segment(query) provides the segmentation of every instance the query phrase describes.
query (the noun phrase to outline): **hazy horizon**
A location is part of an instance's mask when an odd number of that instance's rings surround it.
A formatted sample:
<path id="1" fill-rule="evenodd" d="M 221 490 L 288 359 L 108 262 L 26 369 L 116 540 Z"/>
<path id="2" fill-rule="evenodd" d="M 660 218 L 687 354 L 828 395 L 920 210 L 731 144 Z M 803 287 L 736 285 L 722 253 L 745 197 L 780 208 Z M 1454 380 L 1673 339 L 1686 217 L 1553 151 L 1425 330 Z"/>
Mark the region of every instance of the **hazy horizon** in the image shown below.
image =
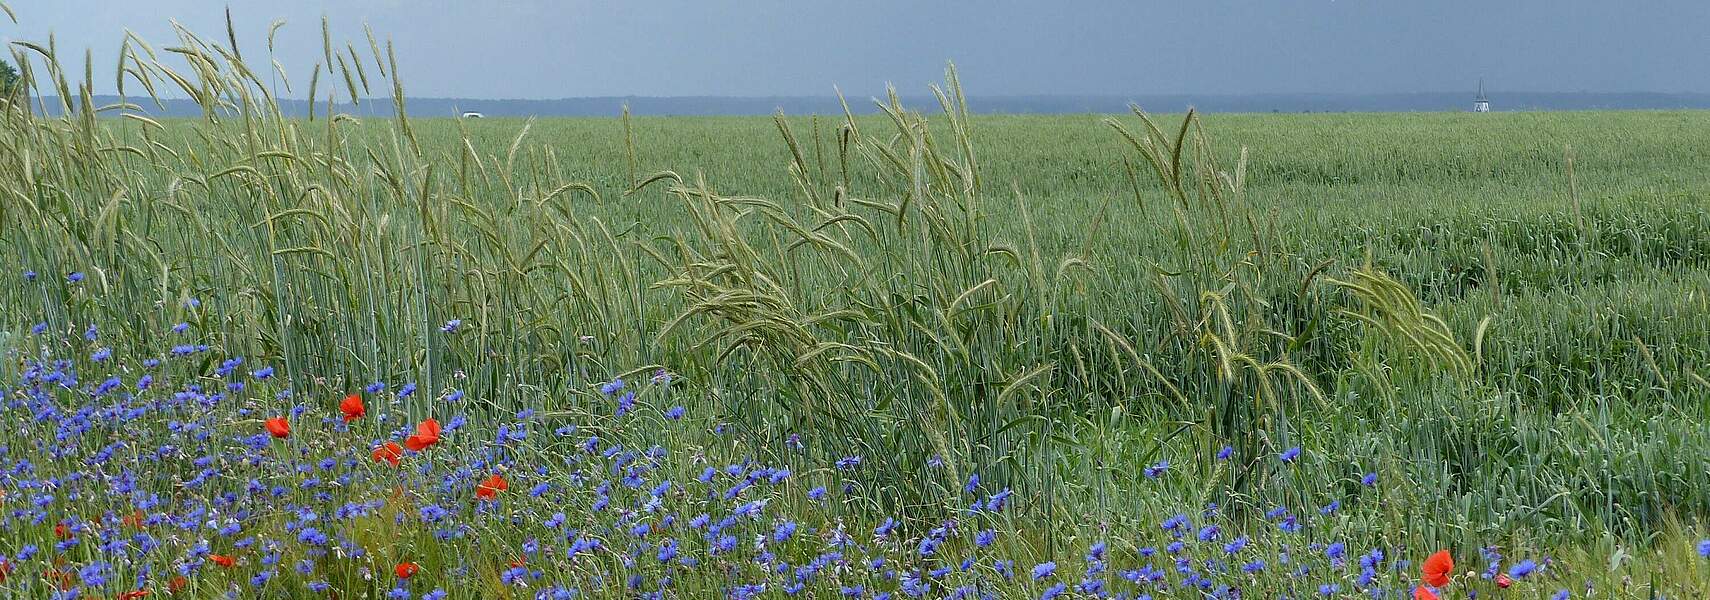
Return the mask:
<path id="1" fill-rule="evenodd" d="M 1467 112 L 1473 97 L 1462 92 L 1368 95 L 1283 95 L 1265 94 L 1222 96 L 1196 95 L 1100 96 L 968 96 L 970 111 L 981 114 L 1123 114 L 1135 104 L 1152 113 L 1180 113 L 1191 107 L 1203 113 L 1248 113 Z M 407 112 L 414 117 L 451 117 L 470 110 L 492 117 L 616 117 L 626 110 L 637 116 L 726 116 L 783 114 L 800 116 L 841 114 L 844 108 L 834 96 L 690 97 L 611 96 L 534 100 L 407 97 Z M 1645 110 L 1710 109 L 1710 94 L 1653 94 L 1510 93 L 1493 96 L 1496 112 L 1599 110 Z M 189 99 L 164 99 L 159 106 L 147 97 L 94 96 L 95 106 L 116 106 L 123 101 L 137 107 L 136 113 L 158 117 L 200 117 L 205 109 Z M 357 106 L 341 100 L 332 108 L 336 112 L 360 116 L 392 116 L 392 98 L 370 98 Z M 903 93 L 901 100 L 908 109 L 935 112 L 939 104 L 934 97 Z M 285 99 L 277 104 L 285 116 L 302 117 L 309 114 L 307 101 Z M 876 98 L 848 97 L 848 107 L 856 114 L 876 114 Z M 58 97 L 46 96 L 37 103 L 46 114 L 60 114 Z M 327 114 L 324 102 L 315 104 L 315 114 Z"/>
<path id="2" fill-rule="evenodd" d="M 1462 0 L 1400 5 L 1367 0 L 1336 0 L 1267 4 L 1219 0 L 1189 3 L 1089 1 L 1049 5 L 999 1 L 974 8 L 887 0 L 866 3 L 665 1 L 607 4 L 587 1 L 503 0 L 474 9 L 447 1 L 362 0 L 340 3 L 322 0 L 285 5 L 241 0 L 230 3 L 241 49 L 247 56 L 266 56 L 268 27 L 283 18 L 276 54 L 295 86 L 289 97 L 305 95 L 307 75 L 321 58 L 320 18 L 328 18 L 335 47 L 348 40 L 367 55 L 366 22 L 382 40 L 394 40 L 407 93 L 412 97 L 534 100 L 615 97 L 824 97 L 838 87 L 853 98 L 881 94 L 887 82 L 914 93 L 941 79 L 945 62 L 954 60 L 970 93 L 991 97 L 1042 96 L 1242 95 L 1472 93 L 1481 77 L 1491 93 L 1710 93 L 1710 53 L 1703 52 L 1702 31 L 1710 28 L 1710 3 L 1656 0 L 1634 6 L 1579 0 L 1486 3 Z M 225 4 L 193 0 L 116 3 L 66 0 L 34 5 L 14 4 L 18 25 L 0 19 L 0 41 L 56 39 L 62 61 L 81 67 L 83 49 L 92 50 L 97 93 L 113 93 L 116 50 L 127 27 L 160 48 L 174 42 L 173 20 L 208 39 L 225 42 Z"/>

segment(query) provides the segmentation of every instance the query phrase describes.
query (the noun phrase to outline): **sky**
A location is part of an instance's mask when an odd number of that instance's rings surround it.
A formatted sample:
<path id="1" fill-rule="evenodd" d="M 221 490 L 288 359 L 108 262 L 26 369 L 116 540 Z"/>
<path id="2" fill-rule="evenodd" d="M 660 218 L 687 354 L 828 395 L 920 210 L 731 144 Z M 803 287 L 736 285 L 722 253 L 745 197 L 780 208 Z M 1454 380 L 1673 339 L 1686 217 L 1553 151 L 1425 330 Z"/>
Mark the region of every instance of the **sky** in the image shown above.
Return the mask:
<path id="1" fill-rule="evenodd" d="M 284 19 L 274 54 L 301 94 L 321 54 L 320 18 L 329 18 L 335 43 L 352 41 L 367 54 L 363 24 L 394 43 L 409 96 L 534 99 L 601 96 L 829 96 L 836 87 L 855 96 L 878 95 L 888 83 L 910 94 L 925 93 L 952 60 L 971 95 L 1372 94 L 1473 90 L 1481 77 L 1490 91 L 1710 93 L 1710 2 L 1703 0 L 1071 0 L 956 2 L 941 0 L 618 0 L 272 0 L 2 0 L 17 13 L 18 25 L 0 19 L 0 41 L 56 39 L 60 54 L 80 60 L 85 47 L 93 52 L 97 93 L 113 93 L 117 49 L 127 28 L 160 48 L 173 45 L 173 20 L 211 40 L 225 38 L 223 9 L 230 5 L 244 57 L 266 56 L 269 24 Z"/>

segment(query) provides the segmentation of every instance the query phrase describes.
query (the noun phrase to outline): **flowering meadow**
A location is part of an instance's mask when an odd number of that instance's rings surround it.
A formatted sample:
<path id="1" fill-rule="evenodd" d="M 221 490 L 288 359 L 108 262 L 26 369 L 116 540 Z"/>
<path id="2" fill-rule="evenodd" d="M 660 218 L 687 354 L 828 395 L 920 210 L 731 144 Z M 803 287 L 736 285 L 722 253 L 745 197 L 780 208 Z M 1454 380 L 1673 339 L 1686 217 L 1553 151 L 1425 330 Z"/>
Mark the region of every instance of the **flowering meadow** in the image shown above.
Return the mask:
<path id="1" fill-rule="evenodd" d="M 1134 516 L 1135 529 L 1085 528 L 1059 546 L 1041 542 L 1053 533 L 1028 509 L 1042 500 L 983 482 L 977 469 L 953 483 L 940 457 L 930 459 L 935 477 L 958 488 L 944 505 L 887 508 L 869 493 L 873 469 L 860 454 L 816 461 L 795 440 L 765 453 L 731 439 L 724 424 L 662 370 L 637 379 L 590 383 L 574 404 L 471 419 L 479 404 L 455 388 L 436 394 L 407 381 L 288 388 L 268 361 L 223 354 L 187 321 L 171 327 L 176 344 L 140 355 L 115 354 L 96 322 L 69 332 L 43 322 L 12 343 L 6 373 L 3 536 L 0 588 L 18 597 L 84 598 L 201 597 L 574 598 L 578 597 L 1109 598 L 1281 598 L 1598 597 L 1600 583 L 1558 566 L 1547 552 L 1475 547 L 1424 554 L 1404 541 L 1362 532 L 1360 522 L 1381 517 L 1390 483 L 1377 473 L 1347 474 L 1359 484 L 1322 505 L 1276 505 L 1260 515 L 1236 514 L 1231 495 Z M 1244 461 L 1270 462 L 1283 473 L 1303 467 L 1298 446 L 1267 457 L 1244 457 L 1225 446 L 1191 472 L 1227 470 Z M 1168 457 L 1134 468 L 1148 482 L 1182 477 Z M 456 321 L 440 326 L 441 336 L 456 337 Z M 1696 550 L 1710 562 L 1710 540 Z"/>
<path id="2" fill-rule="evenodd" d="M 830 117 L 666 118 L 453 120 L 410 115 L 402 78 L 409 56 L 374 32 L 321 23 L 319 65 L 279 65 L 271 45 L 304 25 L 275 23 L 261 40 L 242 39 L 232 21 L 212 39 L 181 28 L 170 46 L 120 34 L 117 65 L 67 65 L 53 41 L 11 43 L 27 92 L 0 107 L 0 598 L 1020 598 L 1513 599 L 1710 598 L 1710 199 L 1710 116 L 1695 113 L 1423 115 L 975 115 L 952 67 L 924 113 L 891 94 Z M 202 119 L 154 119 L 150 108 L 191 101 Z M 94 77 L 116 73 L 121 99 L 98 105 Z"/>

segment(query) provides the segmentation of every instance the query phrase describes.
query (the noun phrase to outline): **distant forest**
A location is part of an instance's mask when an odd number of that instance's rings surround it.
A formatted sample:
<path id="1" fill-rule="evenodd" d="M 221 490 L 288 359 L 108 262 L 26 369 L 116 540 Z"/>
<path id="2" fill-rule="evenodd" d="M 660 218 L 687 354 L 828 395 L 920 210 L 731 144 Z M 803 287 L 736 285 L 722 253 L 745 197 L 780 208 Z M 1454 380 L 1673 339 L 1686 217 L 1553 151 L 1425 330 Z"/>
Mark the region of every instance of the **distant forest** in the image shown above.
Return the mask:
<path id="1" fill-rule="evenodd" d="M 1152 112 L 1180 112 L 1192 107 L 1211 113 L 1400 112 L 1470 111 L 1473 93 L 1410 93 L 1361 95 L 1325 94 L 1077 96 L 973 96 L 967 101 L 975 113 L 1010 114 L 1125 113 L 1130 102 Z M 408 98 L 405 109 L 413 117 L 455 116 L 462 111 L 477 111 L 488 117 L 566 116 L 607 117 L 618 115 L 626 104 L 635 115 L 763 115 L 781 111 L 787 114 L 841 114 L 842 108 L 834 96 L 774 97 L 596 97 L 537 100 L 438 98 Z M 1494 111 L 1710 109 L 1710 94 L 1657 93 L 1491 93 Z M 189 100 L 163 99 L 159 105 L 146 96 L 127 98 L 145 115 L 165 117 L 200 116 L 202 109 Z M 392 108 L 391 98 L 373 98 L 356 105 L 338 104 L 335 111 L 361 116 L 390 116 Z M 850 109 L 862 114 L 876 112 L 872 97 L 848 96 Z M 919 110 L 935 111 L 938 103 L 930 97 L 903 97 L 904 105 Z M 290 116 L 308 115 L 307 101 L 285 99 L 280 106 Z M 95 96 L 97 107 L 121 103 L 118 96 Z M 58 112 L 58 98 L 43 98 L 50 114 Z M 325 113 L 325 104 L 316 106 L 316 113 Z"/>

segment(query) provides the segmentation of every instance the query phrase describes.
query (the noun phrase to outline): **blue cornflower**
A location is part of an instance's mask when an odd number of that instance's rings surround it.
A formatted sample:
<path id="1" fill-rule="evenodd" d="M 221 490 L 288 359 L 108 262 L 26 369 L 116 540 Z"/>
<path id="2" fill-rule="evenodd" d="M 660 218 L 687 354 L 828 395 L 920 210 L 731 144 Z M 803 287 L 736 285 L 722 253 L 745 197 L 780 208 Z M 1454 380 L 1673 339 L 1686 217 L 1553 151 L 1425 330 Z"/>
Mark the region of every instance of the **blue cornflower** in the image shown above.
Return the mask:
<path id="1" fill-rule="evenodd" d="M 455 333 L 463 322 L 459 319 L 451 319 L 444 323 L 440 328 L 441 331 L 445 333 Z"/>
<path id="2" fill-rule="evenodd" d="M 1066 592 L 1067 588 L 1065 584 L 1061 582 L 1058 582 L 1045 590 L 1041 596 L 1041 600 L 1052 600 L 1060 596 Z"/>
<path id="3" fill-rule="evenodd" d="M 75 271 L 68 274 L 67 278 L 68 282 L 73 283 L 77 283 L 83 281 L 85 278 L 85 274 L 79 271 Z"/>
<path id="4" fill-rule="evenodd" d="M 1551 600 L 1567 600 L 1570 596 L 1569 590 L 1565 589 L 1559 589 L 1551 598 Z"/>
<path id="5" fill-rule="evenodd" d="M 1697 550 L 1701 557 L 1710 558 L 1710 538 L 1699 542 L 1697 546 Z"/>
<path id="6" fill-rule="evenodd" d="M 625 383 L 620 377 L 609 382 L 602 384 L 600 388 L 601 393 L 608 396 L 614 395 L 625 387 Z"/>
<path id="7" fill-rule="evenodd" d="M 1220 449 L 1216 455 L 1216 458 L 1221 461 L 1228 460 L 1233 456 L 1234 450 L 1231 446 L 1225 445 Z"/>
<path id="8" fill-rule="evenodd" d="M 108 583 L 107 568 L 107 564 L 102 562 L 94 562 L 79 569 L 78 574 L 80 579 L 85 586 L 92 588 L 102 588 Z"/>
<path id="9" fill-rule="evenodd" d="M 1055 571 L 1057 566 L 1055 562 L 1045 562 L 1034 566 L 1032 569 L 1032 579 L 1036 581 L 1052 576 Z"/>
<path id="10" fill-rule="evenodd" d="M 1377 473 L 1373 472 L 1372 473 L 1368 473 L 1362 477 L 1361 484 L 1367 487 L 1374 487 L 1378 481 L 1378 477 Z"/>
<path id="11" fill-rule="evenodd" d="M 918 546 L 917 551 L 919 555 L 923 557 L 933 555 L 942 542 L 937 538 L 928 536 L 922 539 Z"/>
<path id="12" fill-rule="evenodd" d="M 1168 460 L 1163 460 L 1151 466 L 1145 468 L 1143 471 L 1145 477 L 1154 479 L 1160 476 L 1167 471 L 1170 466 Z"/>
<path id="13" fill-rule="evenodd" d="M 886 517 L 884 521 L 874 529 L 875 536 L 880 537 L 885 537 L 895 530 L 898 524 L 892 517 Z"/>
<path id="14" fill-rule="evenodd" d="M 1513 566 L 1509 571 L 1509 576 L 1515 579 L 1521 579 L 1533 573 L 1538 569 L 1538 565 L 1532 560 L 1528 559 Z"/>
<path id="15" fill-rule="evenodd" d="M 1206 525 L 1200 529 L 1197 535 L 1199 541 L 1204 542 L 1216 539 L 1220 532 L 1220 528 L 1215 525 Z"/>
<path id="16" fill-rule="evenodd" d="M 252 373 L 253 377 L 258 380 L 265 380 L 271 378 L 275 373 L 275 368 L 271 366 L 267 366 L 257 370 Z"/>
<path id="17" fill-rule="evenodd" d="M 1249 538 L 1245 536 L 1241 536 L 1225 545 L 1224 549 L 1227 554 L 1235 554 L 1239 552 L 1247 546 L 1249 542 Z"/>
<path id="18" fill-rule="evenodd" d="M 1279 455 L 1280 462 L 1290 463 L 1297 459 L 1301 452 L 1301 448 L 1297 446 L 1288 449 Z"/>
<path id="19" fill-rule="evenodd" d="M 685 413 L 685 408 L 682 406 L 673 406 L 665 412 L 665 417 L 669 420 L 675 421 L 681 419 Z"/>
<path id="20" fill-rule="evenodd" d="M 774 530 L 772 534 L 772 540 L 776 543 L 780 543 L 786 541 L 792 537 L 797 530 L 798 526 L 794 521 L 787 521 L 778 525 Z"/>

